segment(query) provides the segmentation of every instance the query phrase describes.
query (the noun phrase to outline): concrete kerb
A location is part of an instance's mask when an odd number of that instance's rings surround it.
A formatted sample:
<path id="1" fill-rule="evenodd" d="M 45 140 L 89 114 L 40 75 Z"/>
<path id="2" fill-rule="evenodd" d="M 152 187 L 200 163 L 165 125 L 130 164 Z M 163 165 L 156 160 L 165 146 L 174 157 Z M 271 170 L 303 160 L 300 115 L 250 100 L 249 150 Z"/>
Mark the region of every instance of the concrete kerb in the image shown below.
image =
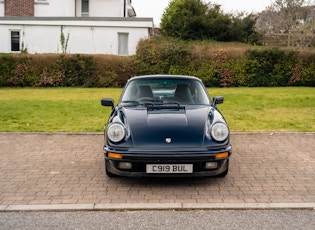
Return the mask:
<path id="1" fill-rule="evenodd" d="M 38 205 L 0 205 L 0 212 L 25 212 L 48 211 L 58 211 L 62 212 L 81 211 L 144 211 L 158 211 L 175 210 L 179 211 L 198 210 L 256 210 L 289 209 L 311 210 L 315 210 L 315 203 L 136 203 L 132 204 L 119 203 L 115 204 L 60 204 Z"/>

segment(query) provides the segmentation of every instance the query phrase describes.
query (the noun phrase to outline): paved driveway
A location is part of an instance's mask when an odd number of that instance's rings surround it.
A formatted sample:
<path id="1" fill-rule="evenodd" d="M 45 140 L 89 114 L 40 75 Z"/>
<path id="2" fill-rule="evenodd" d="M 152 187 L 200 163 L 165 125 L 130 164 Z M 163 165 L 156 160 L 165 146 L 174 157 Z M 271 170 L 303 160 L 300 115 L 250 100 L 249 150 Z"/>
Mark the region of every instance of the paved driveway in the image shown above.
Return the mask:
<path id="1" fill-rule="evenodd" d="M 150 178 L 109 178 L 105 176 L 104 167 L 104 160 L 102 148 L 103 142 L 103 135 L 98 133 L 92 134 L 0 133 L 0 205 L 4 206 L 11 205 L 84 204 L 140 204 L 187 203 L 191 204 L 228 203 L 315 203 L 315 133 L 232 133 L 231 140 L 233 147 L 233 153 L 230 164 L 230 172 L 226 178 L 184 178 L 176 179 L 166 178 L 162 179 Z"/>

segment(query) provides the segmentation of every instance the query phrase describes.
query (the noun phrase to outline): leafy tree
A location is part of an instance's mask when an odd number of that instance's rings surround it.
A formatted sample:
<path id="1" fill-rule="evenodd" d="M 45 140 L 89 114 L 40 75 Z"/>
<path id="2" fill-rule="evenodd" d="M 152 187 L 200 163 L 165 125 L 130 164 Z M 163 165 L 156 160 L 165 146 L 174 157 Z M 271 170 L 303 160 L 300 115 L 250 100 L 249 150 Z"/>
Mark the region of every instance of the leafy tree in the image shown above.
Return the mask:
<path id="1" fill-rule="evenodd" d="M 231 32 L 229 28 L 231 27 L 231 23 L 232 23 L 229 15 L 223 14 L 221 10 L 219 5 L 212 5 L 214 6 L 209 5 L 209 8 L 206 15 L 205 15 L 207 23 L 207 38 L 219 41 L 229 41 L 234 39 L 231 39 Z"/>
<path id="2" fill-rule="evenodd" d="M 251 14 L 246 16 L 243 14 L 239 14 L 238 16 L 233 18 L 233 22 L 230 28 L 233 40 L 241 42 L 254 44 L 255 43 L 261 38 L 262 34 L 256 31 L 255 25 L 256 25 L 257 18 L 255 15 Z"/>
<path id="3" fill-rule="evenodd" d="M 233 16 L 229 14 L 224 14 L 221 9 L 220 5 L 210 3 L 206 4 L 201 0 L 172 0 L 162 15 L 160 27 L 162 35 L 187 40 L 206 40 L 229 41 L 252 42 L 258 39 L 256 31 L 254 29 L 256 19 L 251 15 L 244 17 L 244 15 Z"/>
<path id="4" fill-rule="evenodd" d="M 207 5 L 203 4 L 200 0 L 172 0 L 169 4 L 164 13 L 161 19 L 161 23 L 160 27 L 162 34 L 168 36 L 178 38 L 185 40 L 196 39 L 203 39 L 206 35 L 206 24 L 205 17 L 207 10 Z"/>

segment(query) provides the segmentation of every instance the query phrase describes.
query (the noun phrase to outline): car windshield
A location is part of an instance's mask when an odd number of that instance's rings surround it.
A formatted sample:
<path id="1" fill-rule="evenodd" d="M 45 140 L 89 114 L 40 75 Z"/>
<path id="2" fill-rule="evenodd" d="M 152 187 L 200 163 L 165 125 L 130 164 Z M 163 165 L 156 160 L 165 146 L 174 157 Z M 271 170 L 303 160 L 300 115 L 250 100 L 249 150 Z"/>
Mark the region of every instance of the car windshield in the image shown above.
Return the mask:
<path id="1" fill-rule="evenodd" d="M 179 104 L 183 105 L 192 104 L 210 104 L 209 98 L 202 83 L 198 80 L 185 78 L 176 79 L 172 78 L 138 78 L 140 79 L 131 80 L 127 85 L 121 98 L 121 103 L 132 103 L 141 104 L 146 103 L 155 104 Z"/>

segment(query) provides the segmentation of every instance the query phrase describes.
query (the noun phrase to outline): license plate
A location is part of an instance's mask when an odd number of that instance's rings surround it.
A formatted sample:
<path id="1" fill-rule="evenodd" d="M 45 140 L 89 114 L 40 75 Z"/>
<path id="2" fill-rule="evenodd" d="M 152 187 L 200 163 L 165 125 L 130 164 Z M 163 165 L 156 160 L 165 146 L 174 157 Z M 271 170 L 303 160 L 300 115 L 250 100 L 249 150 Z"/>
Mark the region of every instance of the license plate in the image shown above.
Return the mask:
<path id="1" fill-rule="evenodd" d="M 169 173 L 173 174 L 178 173 L 192 173 L 193 171 L 193 165 L 191 164 L 147 164 L 146 167 L 146 172 L 149 173 Z"/>

